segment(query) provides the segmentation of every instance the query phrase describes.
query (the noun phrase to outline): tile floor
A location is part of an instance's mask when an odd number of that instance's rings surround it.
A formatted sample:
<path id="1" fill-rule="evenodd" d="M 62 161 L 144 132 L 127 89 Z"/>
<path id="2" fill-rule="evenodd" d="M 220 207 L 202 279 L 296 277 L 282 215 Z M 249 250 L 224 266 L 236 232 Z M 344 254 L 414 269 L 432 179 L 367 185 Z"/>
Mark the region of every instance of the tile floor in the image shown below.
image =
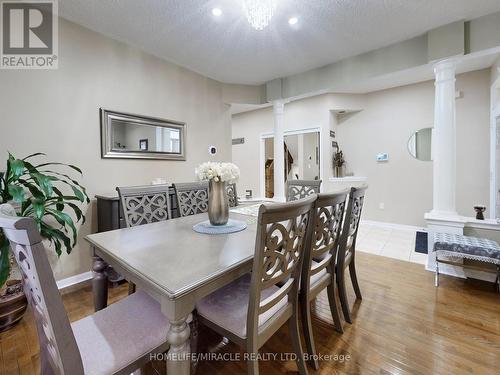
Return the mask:
<path id="1" fill-rule="evenodd" d="M 356 246 L 358 251 L 374 254 L 421 264 L 426 264 L 427 254 L 415 253 L 415 240 L 416 234 L 415 230 L 398 228 L 392 228 L 361 222 L 358 234 L 357 244 Z"/>

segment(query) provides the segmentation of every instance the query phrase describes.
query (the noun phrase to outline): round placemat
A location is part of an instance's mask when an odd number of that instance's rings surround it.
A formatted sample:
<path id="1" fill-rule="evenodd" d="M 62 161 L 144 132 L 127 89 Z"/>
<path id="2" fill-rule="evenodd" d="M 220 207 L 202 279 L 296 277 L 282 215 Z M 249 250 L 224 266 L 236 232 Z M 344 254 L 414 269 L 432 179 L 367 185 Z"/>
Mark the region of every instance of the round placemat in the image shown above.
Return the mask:
<path id="1" fill-rule="evenodd" d="M 199 233 L 208 234 L 225 234 L 238 232 L 243 230 L 247 228 L 247 223 L 243 221 L 229 219 L 226 225 L 218 225 L 218 226 L 210 224 L 209 220 L 198 223 L 193 226 L 193 230 Z"/>

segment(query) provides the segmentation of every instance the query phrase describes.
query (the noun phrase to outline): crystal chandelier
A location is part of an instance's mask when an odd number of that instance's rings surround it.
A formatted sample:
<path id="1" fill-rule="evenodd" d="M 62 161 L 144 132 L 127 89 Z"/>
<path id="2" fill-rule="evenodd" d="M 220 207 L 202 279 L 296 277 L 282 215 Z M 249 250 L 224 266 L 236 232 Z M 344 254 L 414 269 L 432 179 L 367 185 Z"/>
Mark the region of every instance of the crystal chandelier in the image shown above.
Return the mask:
<path id="1" fill-rule="evenodd" d="M 258 30 L 262 30 L 269 25 L 270 21 L 274 14 L 277 4 L 277 0 L 243 0 L 243 8 L 248 21 L 252 27 Z"/>

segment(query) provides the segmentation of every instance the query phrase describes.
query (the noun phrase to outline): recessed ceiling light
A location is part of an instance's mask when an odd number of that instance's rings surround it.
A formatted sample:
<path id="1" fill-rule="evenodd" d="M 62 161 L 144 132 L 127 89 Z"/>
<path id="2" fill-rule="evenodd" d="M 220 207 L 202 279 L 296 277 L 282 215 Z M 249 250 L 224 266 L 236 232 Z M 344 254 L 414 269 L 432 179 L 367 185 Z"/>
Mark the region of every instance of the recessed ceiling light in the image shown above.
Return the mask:
<path id="1" fill-rule="evenodd" d="M 290 25 L 294 25 L 297 24 L 298 20 L 298 18 L 297 17 L 293 17 L 289 19 L 288 22 Z"/>
<path id="2" fill-rule="evenodd" d="M 214 8 L 212 9 L 212 13 L 214 16 L 218 16 L 217 17 L 222 15 L 222 10 L 219 8 Z"/>

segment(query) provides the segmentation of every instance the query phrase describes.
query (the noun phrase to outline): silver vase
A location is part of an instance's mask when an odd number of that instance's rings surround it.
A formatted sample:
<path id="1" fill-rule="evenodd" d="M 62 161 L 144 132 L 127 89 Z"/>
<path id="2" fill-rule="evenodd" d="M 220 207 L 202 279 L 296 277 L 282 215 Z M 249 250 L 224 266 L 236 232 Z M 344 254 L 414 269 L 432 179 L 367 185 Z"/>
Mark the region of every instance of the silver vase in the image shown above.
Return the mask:
<path id="1" fill-rule="evenodd" d="M 229 214 L 229 207 L 228 198 L 226 190 L 226 182 L 216 182 L 213 180 L 209 180 L 209 189 L 208 212 L 209 220 L 212 225 L 224 225 L 228 222 Z"/>

